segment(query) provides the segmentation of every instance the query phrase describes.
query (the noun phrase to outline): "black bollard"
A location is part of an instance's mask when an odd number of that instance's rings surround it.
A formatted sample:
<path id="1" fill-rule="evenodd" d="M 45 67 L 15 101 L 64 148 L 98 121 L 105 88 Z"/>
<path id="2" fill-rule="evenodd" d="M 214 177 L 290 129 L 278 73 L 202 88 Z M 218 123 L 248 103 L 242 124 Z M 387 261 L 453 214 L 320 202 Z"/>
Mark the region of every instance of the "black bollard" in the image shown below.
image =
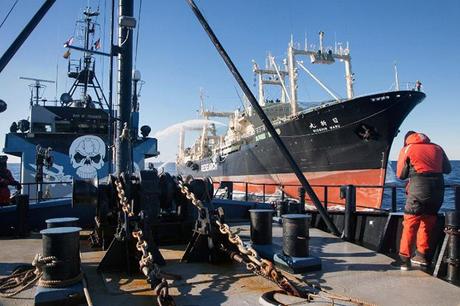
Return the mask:
<path id="1" fill-rule="evenodd" d="M 79 218 L 75 217 L 65 217 L 61 218 L 56 218 L 48 219 L 46 220 L 47 228 L 64 227 L 78 227 L 78 224 Z"/>
<path id="2" fill-rule="evenodd" d="M 447 281 L 456 284 L 460 284 L 460 210 L 456 211 L 450 211 L 445 213 L 445 231 L 447 235 L 449 235 L 448 245 L 447 249 L 448 249 L 447 257 L 446 261 L 448 265 L 447 268 L 447 275 L 446 277 Z"/>
<path id="3" fill-rule="evenodd" d="M 253 244 L 260 245 L 267 245 L 272 243 L 272 222 L 273 210 L 269 209 L 249 209 L 250 215 L 250 230 L 251 240 Z"/>
<path id="4" fill-rule="evenodd" d="M 14 197 L 16 206 L 17 223 L 16 230 L 16 235 L 19 237 L 25 237 L 28 235 L 29 231 L 28 225 L 29 203 L 29 196 L 24 194 L 24 195 L 20 194 L 22 195 L 17 195 Z"/>
<path id="5" fill-rule="evenodd" d="M 311 219 L 311 215 L 299 214 L 288 214 L 283 216 L 283 253 L 288 256 L 295 257 L 309 257 L 309 246 L 308 242 L 309 238 L 309 223 Z"/>
<path id="6" fill-rule="evenodd" d="M 77 227 L 58 227 L 45 229 L 40 232 L 42 234 L 43 252 L 44 257 L 52 256 L 56 257 L 56 261 L 55 265 L 48 266 L 44 266 L 42 280 L 45 281 L 55 281 L 76 279 L 75 283 L 79 281 L 78 277 L 81 273 L 80 268 L 79 236 L 81 228 Z"/>

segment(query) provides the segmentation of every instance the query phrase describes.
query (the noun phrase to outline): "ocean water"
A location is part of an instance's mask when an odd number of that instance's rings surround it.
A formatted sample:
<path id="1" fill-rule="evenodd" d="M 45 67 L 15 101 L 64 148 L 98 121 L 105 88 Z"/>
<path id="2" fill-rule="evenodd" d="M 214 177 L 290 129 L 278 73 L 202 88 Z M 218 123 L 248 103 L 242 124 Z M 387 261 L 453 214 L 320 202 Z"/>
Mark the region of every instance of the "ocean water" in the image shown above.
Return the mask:
<path id="1" fill-rule="evenodd" d="M 405 182 L 396 178 L 395 169 L 396 171 L 396 161 L 390 161 L 387 170 L 386 183 L 390 185 L 395 185 L 402 188 L 397 188 L 397 206 L 398 210 L 403 210 L 405 199 L 405 189 L 404 191 Z M 455 160 L 451 161 L 452 171 L 450 174 L 445 176 L 445 185 L 460 185 L 460 160 Z M 446 187 L 444 201 L 441 210 L 453 209 L 455 198 L 454 189 L 450 187 Z M 391 208 L 391 189 L 388 188 L 384 193 L 382 208 L 387 209 Z M 166 171 L 172 174 L 176 174 L 175 163 L 155 163 L 155 167 L 164 167 Z M 16 163 L 12 164 L 7 164 L 15 179 L 19 180 L 20 165 Z"/>
<path id="2" fill-rule="evenodd" d="M 451 161 L 452 169 L 451 173 L 444 176 L 446 185 L 456 185 L 460 186 L 460 160 Z M 389 184 L 398 186 L 403 187 L 405 186 L 405 181 L 399 180 L 396 176 L 395 169 L 396 171 L 396 161 L 390 161 L 387 170 L 386 183 Z M 441 210 L 446 210 L 453 209 L 455 204 L 455 195 L 453 187 L 446 187 L 445 190 L 444 202 Z M 405 200 L 405 188 L 397 188 L 397 196 L 398 210 L 402 210 L 404 206 Z M 385 191 L 383 201 L 382 207 L 387 209 L 391 208 L 391 190 L 389 189 Z"/>

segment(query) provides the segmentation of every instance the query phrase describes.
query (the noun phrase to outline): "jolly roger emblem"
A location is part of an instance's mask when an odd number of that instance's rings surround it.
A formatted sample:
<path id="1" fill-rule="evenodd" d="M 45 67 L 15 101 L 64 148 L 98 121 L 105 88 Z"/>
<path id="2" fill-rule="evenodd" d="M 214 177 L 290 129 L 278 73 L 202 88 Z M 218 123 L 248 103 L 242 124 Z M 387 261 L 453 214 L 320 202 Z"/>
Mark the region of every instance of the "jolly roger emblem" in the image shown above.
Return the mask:
<path id="1" fill-rule="evenodd" d="M 103 167 L 106 150 L 106 146 L 104 142 L 100 137 L 92 135 L 86 135 L 77 138 L 73 141 L 69 149 L 69 155 L 72 166 L 76 169 L 76 173 L 80 178 L 87 179 L 91 179 L 97 177 L 97 171 Z"/>

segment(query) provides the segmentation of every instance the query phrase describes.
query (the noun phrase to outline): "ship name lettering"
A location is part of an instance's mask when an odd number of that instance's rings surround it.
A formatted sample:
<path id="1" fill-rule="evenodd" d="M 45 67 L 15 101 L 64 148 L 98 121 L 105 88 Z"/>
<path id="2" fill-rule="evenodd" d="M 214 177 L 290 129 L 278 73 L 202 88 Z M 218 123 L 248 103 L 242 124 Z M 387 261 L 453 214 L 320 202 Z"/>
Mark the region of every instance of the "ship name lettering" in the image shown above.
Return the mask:
<path id="1" fill-rule="evenodd" d="M 201 167 L 201 171 L 205 172 L 215 170 L 217 170 L 217 164 L 215 163 L 208 163 L 206 164 L 202 164 Z"/>
<path id="2" fill-rule="evenodd" d="M 322 125 L 320 126 L 324 126 L 322 127 L 327 126 L 327 122 L 325 120 L 321 120 L 320 124 Z"/>
<path id="3" fill-rule="evenodd" d="M 335 124 L 337 125 L 329 126 L 329 128 L 330 130 L 340 128 L 341 127 L 340 124 Z"/>
<path id="4" fill-rule="evenodd" d="M 309 127 L 312 129 L 316 128 L 316 125 L 312 123 L 310 123 Z"/>
<path id="5" fill-rule="evenodd" d="M 390 96 L 380 96 L 382 97 L 371 98 L 372 103 L 373 102 L 386 100 L 390 99 Z"/>
<path id="6" fill-rule="evenodd" d="M 337 124 L 338 122 L 339 124 L 339 119 L 338 121 L 337 117 L 333 117 L 335 118 L 332 118 L 333 123 Z"/>
<path id="7" fill-rule="evenodd" d="M 314 133 L 326 131 L 329 129 L 326 127 L 322 127 L 324 128 L 318 128 L 313 130 L 313 132 L 316 132 Z"/>

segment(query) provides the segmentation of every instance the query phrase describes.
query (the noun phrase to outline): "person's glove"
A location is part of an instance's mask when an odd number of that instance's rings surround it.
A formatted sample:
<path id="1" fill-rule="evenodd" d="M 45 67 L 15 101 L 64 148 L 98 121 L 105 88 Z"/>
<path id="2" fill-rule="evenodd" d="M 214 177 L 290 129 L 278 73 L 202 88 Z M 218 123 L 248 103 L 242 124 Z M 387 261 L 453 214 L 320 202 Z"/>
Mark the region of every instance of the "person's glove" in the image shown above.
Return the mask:
<path id="1" fill-rule="evenodd" d="M 16 188 L 18 191 L 22 189 L 22 186 L 19 182 L 16 184 Z"/>

